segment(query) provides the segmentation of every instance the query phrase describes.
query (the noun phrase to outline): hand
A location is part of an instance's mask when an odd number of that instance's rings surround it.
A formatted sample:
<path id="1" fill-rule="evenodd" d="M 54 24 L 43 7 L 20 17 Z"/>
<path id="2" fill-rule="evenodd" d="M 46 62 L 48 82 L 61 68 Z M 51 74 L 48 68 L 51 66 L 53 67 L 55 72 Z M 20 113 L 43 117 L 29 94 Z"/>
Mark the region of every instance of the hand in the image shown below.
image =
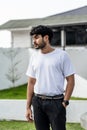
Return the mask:
<path id="1" fill-rule="evenodd" d="M 26 117 L 27 121 L 32 122 L 33 120 L 32 112 L 31 108 L 28 108 L 26 111 Z"/>
<path id="2" fill-rule="evenodd" d="M 66 108 L 67 105 L 69 105 L 69 100 L 63 100 L 63 102 L 62 103 L 65 108 Z"/>
<path id="3" fill-rule="evenodd" d="M 62 102 L 62 104 L 64 107 L 65 109 L 67 105 L 66 106 L 64 102 Z"/>

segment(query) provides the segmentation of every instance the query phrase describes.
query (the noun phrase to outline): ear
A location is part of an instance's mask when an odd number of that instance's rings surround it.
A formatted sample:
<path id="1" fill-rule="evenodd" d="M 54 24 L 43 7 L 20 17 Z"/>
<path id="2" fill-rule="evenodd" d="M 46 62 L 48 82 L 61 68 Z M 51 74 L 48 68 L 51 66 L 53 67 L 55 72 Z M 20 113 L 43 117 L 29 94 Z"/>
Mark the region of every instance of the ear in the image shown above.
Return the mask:
<path id="1" fill-rule="evenodd" d="M 48 41 L 49 40 L 49 36 L 47 35 L 45 35 L 44 38 L 44 40 Z"/>

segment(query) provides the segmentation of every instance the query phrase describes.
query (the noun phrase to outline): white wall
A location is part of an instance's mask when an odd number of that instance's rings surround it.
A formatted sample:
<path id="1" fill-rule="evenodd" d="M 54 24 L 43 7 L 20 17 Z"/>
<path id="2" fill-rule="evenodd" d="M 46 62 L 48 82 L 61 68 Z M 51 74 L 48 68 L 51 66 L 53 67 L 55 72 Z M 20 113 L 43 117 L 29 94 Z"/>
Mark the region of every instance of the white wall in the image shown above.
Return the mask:
<path id="1" fill-rule="evenodd" d="M 87 79 L 87 49 L 84 45 L 83 47 L 66 47 L 66 50 L 69 54 L 72 62 L 75 68 L 76 73 L 82 77 L 86 79 Z"/>
<path id="2" fill-rule="evenodd" d="M 83 114 L 83 113 L 87 112 L 87 100 L 70 100 L 70 104 L 67 108 L 67 122 L 80 122 L 80 119 Z"/>
<path id="3" fill-rule="evenodd" d="M 11 80 L 12 78 L 12 74 L 13 76 L 12 68 L 14 72 L 14 76 L 13 79 L 19 78 L 19 80 L 15 80 L 15 86 L 16 86 L 27 83 L 28 76 L 27 78 L 26 73 L 26 72 L 28 65 L 30 57 L 32 53 L 32 49 L 17 48 L 13 49 L 11 48 L 5 49 L 7 48 L 1 48 L 0 51 L 0 89 L 3 89 L 13 87 L 13 84 L 8 78 L 9 75 Z"/>
<path id="4" fill-rule="evenodd" d="M 7 120 L 26 120 L 25 115 L 26 109 L 25 105 L 26 107 L 26 101 L 24 100 L 0 100 L 0 120 L 6 119 Z"/>
<path id="5" fill-rule="evenodd" d="M 0 120 L 6 119 L 7 120 L 22 120 L 26 121 L 25 115 L 26 111 L 26 100 L 0 100 Z M 81 115 L 86 112 L 87 112 L 87 101 L 81 101 L 75 100 L 77 101 L 72 100 L 71 99 L 70 104 L 67 108 L 66 111 L 67 109 L 67 117 L 66 115 L 67 119 L 67 122 L 80 122 Z"/>
<path id="6" fill-rule="evenodd" d="M 26 31 L 22 30 L 24 31 L 15 31 L 11 33 L 12 39 L 13 45 L 14 43 L 13 47 L 22 47 L 20 48 L 27 47 L 31 47 L 31 40 L 30 36 L 29 32 L 30 34 L 29 30 L 24 30 Z"/>

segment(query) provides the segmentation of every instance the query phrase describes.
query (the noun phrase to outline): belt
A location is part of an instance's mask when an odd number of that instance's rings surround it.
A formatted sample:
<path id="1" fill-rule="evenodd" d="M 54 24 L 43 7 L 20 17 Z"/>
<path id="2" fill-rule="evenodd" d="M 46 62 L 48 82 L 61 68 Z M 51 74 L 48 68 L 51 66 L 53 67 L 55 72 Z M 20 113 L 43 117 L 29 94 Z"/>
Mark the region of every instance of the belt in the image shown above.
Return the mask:
<path id="1" fill-rule="evenodd" d="M 34 94 L 37 98 L 38 97 L 42 99 L 51 99 L 49 100 L 54 99 L 63 99 L 64 97 L 64 95 L 62 94 L 57 95 L 53 96 L 49 96 L 37 94 L 36 93 Z"/>

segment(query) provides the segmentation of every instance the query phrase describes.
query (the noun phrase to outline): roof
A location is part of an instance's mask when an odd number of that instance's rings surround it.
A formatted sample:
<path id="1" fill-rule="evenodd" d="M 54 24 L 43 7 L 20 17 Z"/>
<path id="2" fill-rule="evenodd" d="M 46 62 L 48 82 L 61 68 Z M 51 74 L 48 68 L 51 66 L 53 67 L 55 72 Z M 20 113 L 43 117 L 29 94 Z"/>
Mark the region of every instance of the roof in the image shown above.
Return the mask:
<path id="1" fill-rule="evenodd" d="M 18 20 L 11 20 L 5 23 L 0 26 L 0 29 L 10 29 L 8 30 L 13 29 L 17 29 L 20 28 L 18 29 L 22 28 L 20 29 L 26 28 L 30 28 L 28 27 L 33 26 L 33 23 L 35 25 L 36 24 L 41 20 L 38 19 L 22 19 Z"/>
<path id="2" fill-rule="evenodd" d="M 85 7 L 82 7 L 75 9 L 65 12 L 53 15 L 52 15 L 48 17 L 60 16 L 73 15 L 87 15 L 87 6 L 83 6 Z"/>
<path id="3" fill-rule="evenodd" d="M 45 18 L 44 23 L 45 24 L 53 25 L 56 26 L 60 26 L 65 25 L 63 26 L 70 25 L 75 25 L 73 24 L 78 25 L 76 24 L 80 25 L 83 24 L 87 24 L 87 6 L 86 6 L 76 9 L 61 13 L 49 16 Z"/>
<path id="4" fill-rule="evenodd" d="M 44 20 L 44 24 L 46 24 L 50 26 L 54 25 L 55 26 L 64 26 L 77 25 L 82 25 L 82 24 L 86 25 L 87 23 L 87 15 L 80 15 L 82 16 L 78 15 L 72 16 L 73 15 L 68 15 L 66 16 L 60 16 L 56 17 L 54 16 L 50 18 L 46 18 L 48 19 Z M 50 21 L 50 22 L 49 23 L 49 21 Z"/>
<path id="5" fill-rule="evenodd" d="M 11 20 L 0 26 L 0 30 L 4 29 L 9 30 L 16 30 L 14 29 L 18 30 L 23 29 L 28 29 L 33 26 L 40 25 L 40 24 L 52 26 L 66 26 L 75 25 L 79 25 L 83 24 L 86 25 L 87 23 L 87 6 L 85 6 L 83 7 L 69 11 L 62 13 L 49 16 L 44 18 L 30 19 L 13 20 Z"/>

